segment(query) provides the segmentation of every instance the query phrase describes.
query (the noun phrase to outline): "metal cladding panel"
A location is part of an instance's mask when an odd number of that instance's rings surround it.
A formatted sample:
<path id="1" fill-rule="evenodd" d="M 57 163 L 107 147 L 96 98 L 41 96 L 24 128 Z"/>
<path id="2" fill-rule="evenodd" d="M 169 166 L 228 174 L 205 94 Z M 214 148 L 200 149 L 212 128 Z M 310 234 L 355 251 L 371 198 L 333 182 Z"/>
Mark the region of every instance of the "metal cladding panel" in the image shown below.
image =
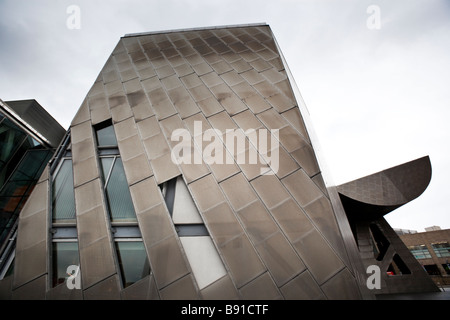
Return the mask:
<path id="1" fill-rule="evenodd" d="M 349 288 L 347 298 L 360 298 L 357 285 L 345 249 L 340 245 L 341 233 L 315 157 L 314 149 L 279 50 L 268 25 L 260 24 L 127 35 L 121 38 L 90 91 L 72 123 L 72 128 L 78 223 L 89 235 L 79 231 L 80 243 L 90 243 L 80 251 L 85 292 L 85 298 L 102 297 L 99 289 L 114 286 L 114 298 L 118 297 L 115 271 L 120 269 L 111 252 L 110 236 L 100 237 L 104 230 L 90 230 L 87 224 L 102 217 L 92 202 L 101 188 L 100 183 L 84 201 L 81 190 L 99 177 L 97 154 L 92 157 L 92 126 L 108 119 L 113 123 L 138 223 L 151 267 L 151 284 L 147 278 L 129 288 L 123 289 L 120 297 L 126 299 L 131 297 L 173 299 L 254 299 L 331 298 L 342 288 Z M 227 272 L 225 276 L 204 288 L 199 289 L 158 186 L 181 174 Z M 304 285 L 313 291 L 296 290 Z M 101 202 L 95 201 L 97 206 L 105 206 L 103 196 Z M 102 264 L 100 252 L 108 255 Z M 101 274 L 91 273 L 101 265 Z"/>

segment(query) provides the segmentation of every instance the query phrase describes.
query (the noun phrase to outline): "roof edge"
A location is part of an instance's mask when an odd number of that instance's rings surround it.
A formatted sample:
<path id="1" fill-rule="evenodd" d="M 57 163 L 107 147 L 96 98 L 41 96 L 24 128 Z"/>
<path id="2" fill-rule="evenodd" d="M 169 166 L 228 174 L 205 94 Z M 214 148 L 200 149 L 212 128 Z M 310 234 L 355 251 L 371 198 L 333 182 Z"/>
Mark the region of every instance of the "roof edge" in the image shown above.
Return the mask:
<path id="1" fill-rule="evenodd" d="M 195 31 L 210 30 L 218 29 L 231 28 L 253 27 L 260 26 L 269 26 L 267 23 L 263 22 L 260 23 L 242 24 L 229 25 L 213 26 L 212 26 L 189 28 L 180 29 L 164 30 L 148 32 L 134 33 L 126 34 L 120 38 L 123 38 L 141 36 L 149 35 L 164 34 L 168 33 L 185 32 Z"/>

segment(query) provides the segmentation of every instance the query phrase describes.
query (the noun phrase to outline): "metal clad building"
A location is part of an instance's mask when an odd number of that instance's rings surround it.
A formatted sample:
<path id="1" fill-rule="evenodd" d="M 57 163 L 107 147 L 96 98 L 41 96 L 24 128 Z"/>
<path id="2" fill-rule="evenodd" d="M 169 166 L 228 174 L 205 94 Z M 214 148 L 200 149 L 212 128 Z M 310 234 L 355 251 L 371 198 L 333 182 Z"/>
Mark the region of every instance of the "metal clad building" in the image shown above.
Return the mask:
<path id="1" fill-rule="evenodd" d="M 36 186 L 21 214 L 14 272 L 8 281 L 10 299 L 359 299 L 373 297 L 365 287 L 365 270 L 336 187 L 326 186 L 306 108 L 298 93 L 269 26 L 258 24 L 127 35 L 121 38 L 80 107 L 60 148 Z"/>

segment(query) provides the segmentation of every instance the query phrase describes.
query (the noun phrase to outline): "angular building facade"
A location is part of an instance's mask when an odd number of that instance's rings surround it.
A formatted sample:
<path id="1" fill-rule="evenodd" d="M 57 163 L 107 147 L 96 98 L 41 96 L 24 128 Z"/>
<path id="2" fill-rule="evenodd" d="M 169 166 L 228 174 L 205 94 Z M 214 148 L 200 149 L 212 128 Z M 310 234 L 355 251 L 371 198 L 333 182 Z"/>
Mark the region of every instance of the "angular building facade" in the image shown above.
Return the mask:
<path id="1" fill-rule="evenodd" d="M 14 256 L 19 214 L 43 171 L 59 144 L 66 130 L 34 100 L 4 101 L 0 100 L 0 280 L 12 273 L 14 266 Z"/>
<path id="2" fill-rule="evenodd" d="M 83 102 L 58 150 L 39 180 L 20 216 L 14 273 L 2 285 L 3 297 L 15 299 L 369 299 L 374 297 L 366 285 L 366 270 L 336 187 L 326 185 L 306 109 L 268 25 L 259 24 L 126 35 L 121 38 Z"/>

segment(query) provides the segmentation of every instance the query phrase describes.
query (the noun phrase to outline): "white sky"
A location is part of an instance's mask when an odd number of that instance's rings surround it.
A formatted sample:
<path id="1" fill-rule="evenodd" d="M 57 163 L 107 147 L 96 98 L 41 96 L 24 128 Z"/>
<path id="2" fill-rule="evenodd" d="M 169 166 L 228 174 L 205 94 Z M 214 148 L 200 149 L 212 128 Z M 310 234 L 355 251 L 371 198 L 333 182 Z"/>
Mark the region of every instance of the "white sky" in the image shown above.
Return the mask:
<path id="1" fill-rule="evenodd" d="M 425 227 L 436 225 L 450 229 L 450 219 L 447 201 L 450 197 L 450 190 L 446 183 L 450 180 L 449 126 L 450 106 L 450 1 L 446 0 L 304 0 L 159 0 L 102 0 L 91 1 L 83 0 L 0 0 L 0 99 L 5 100 L 35 99 L 67 129 L 68 126 L 120 37 L 128 33 L 265 22 L 270 25 L 285 57 L 308 108 L 329 170 L 336 185 L 427 155 L 431 158 L 433 176 L 429 186 L 421 197 L 385 216 L 392 227 L 423 231 Z M 72 15 L 66 11 L 71 4 L 80 8 L 80 29 L 68 29 L 66 22 Z M 376 18 L 373 11 L 367 11 L 370 5 L 378 6 L 381 25 L 379 29 L 369 29 L 366 21 Z"/>

